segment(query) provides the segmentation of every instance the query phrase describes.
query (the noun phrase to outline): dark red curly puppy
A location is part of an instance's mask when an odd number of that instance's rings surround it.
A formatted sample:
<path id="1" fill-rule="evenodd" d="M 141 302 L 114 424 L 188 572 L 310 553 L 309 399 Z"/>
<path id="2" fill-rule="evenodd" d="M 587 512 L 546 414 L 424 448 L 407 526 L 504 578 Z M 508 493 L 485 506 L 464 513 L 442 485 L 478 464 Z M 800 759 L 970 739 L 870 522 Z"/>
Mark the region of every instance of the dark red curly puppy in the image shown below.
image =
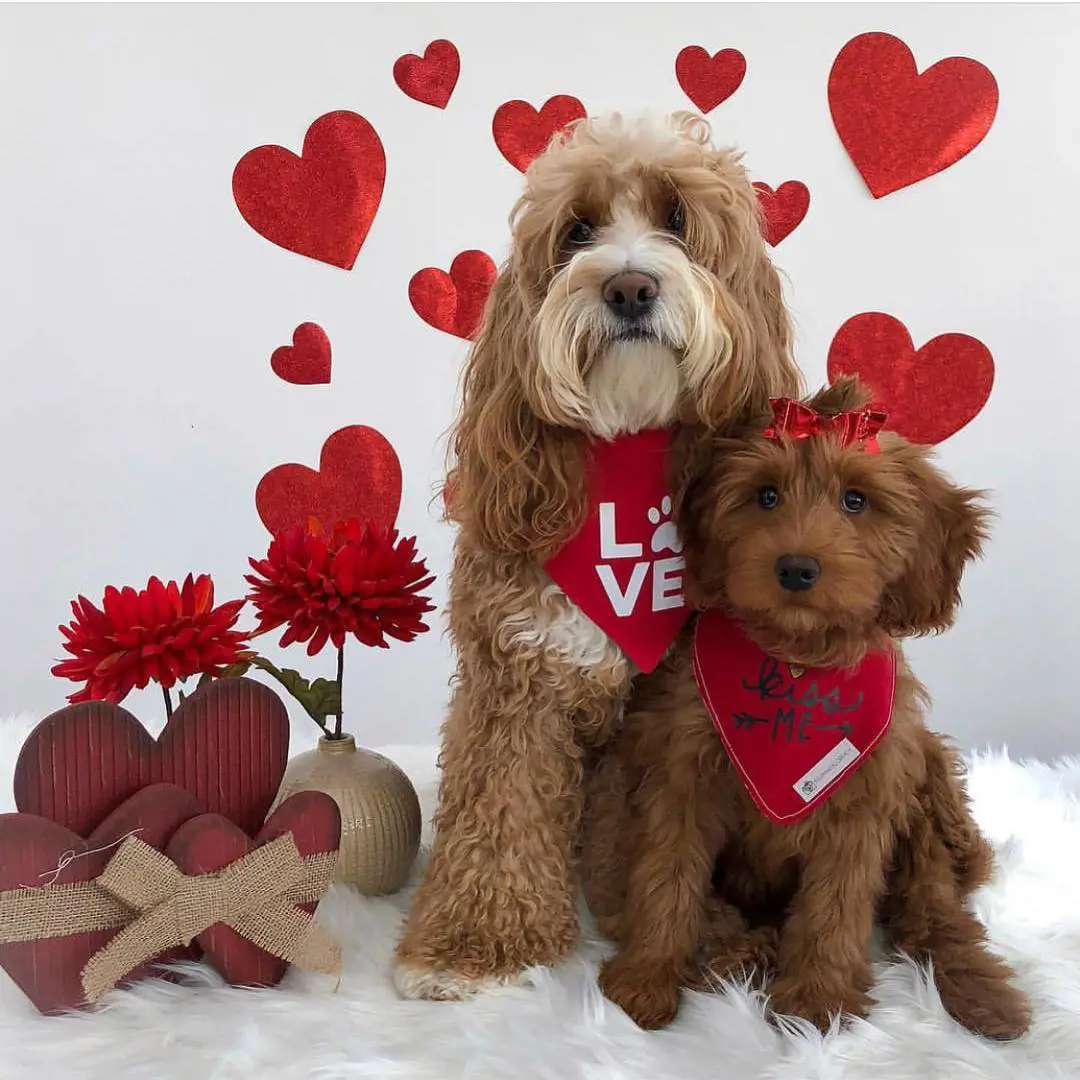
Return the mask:
<path id="1" fill-rule="evenodd" d="M 895 948 L 931 961 L 943 1004 L 960 1023 L 993 1039 L 1017 1038 L 1031 1022 L 1028 1001 L 1010 982 L 1011 968 L 986 948 L 984 930 L 963 901 L 991 872 L 990 850 L 971 819 L 955 753 L 923 724 L 925 693 L 903 660 L 900 638 L 944 630 L 954 619 L 963 567 L 981 551 L 988 515 L 977 492 L 956 488 L 929 462 L 927 451 L 891 434 L 875 437 L 883 417 L 870 412 L 856 380 L 844 380 L 805 404 L 781 403 L 742 438 L 717 438 L 705 458 L 692 463 L 684 493 L 688 596 L 704 613 L 633 702 L 622 733 L 593 780 L 583 850 L 584 887 L 601 927 L 618 941 L 618 953 L 601 968 L 601 988 L 644 1027 L 662 1026 L 675 1016 L 681 986 L 700 983 L 702 954 L 716 977 L 748 963 L 776 969 L 770 997 L 774 1013 L 804 1017 L 825 1031 L 836 1014 L 866 1015 L 871 1003 L 870 943 L 875 918 L 880 918 Z"/>

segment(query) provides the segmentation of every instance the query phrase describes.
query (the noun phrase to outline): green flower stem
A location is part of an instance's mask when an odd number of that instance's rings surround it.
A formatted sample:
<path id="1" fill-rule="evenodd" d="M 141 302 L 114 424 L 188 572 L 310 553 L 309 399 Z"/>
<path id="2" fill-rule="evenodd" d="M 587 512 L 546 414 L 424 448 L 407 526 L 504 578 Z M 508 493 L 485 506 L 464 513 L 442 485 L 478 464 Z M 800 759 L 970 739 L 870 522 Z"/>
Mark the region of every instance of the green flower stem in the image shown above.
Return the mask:
<path id="1" fill-rule="evenodd" d="M 165 704 L 167 720 L 173 716 L 173 705 L 171 695 L 169 689 L 163 686 L 162 688 Z"/>
<path id="2" fill-rule="evenodd" d="M 342 725 L 343 719 L 342 715 L 343 687 L 344 644 L 338 649 L 337 668 L 338 705 L 335 724 L 334 738 L 339 740 L 342 736 Z"/>

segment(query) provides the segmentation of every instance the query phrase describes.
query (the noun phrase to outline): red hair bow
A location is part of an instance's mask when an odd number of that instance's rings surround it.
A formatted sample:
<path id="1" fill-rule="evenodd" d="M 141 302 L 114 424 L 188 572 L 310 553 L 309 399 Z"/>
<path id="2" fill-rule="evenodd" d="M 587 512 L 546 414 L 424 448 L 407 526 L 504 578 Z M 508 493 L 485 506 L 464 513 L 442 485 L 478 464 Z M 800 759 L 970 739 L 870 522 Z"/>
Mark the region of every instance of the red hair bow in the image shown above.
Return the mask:
<path id="1" fill-rule="evenodd" d="M 773 411 L 773 422 L 764 430 L 765 437 L 776 440 L 787 438 L 801 440 L 826 435 L 836 438 L 840 445 L 846 447 L 863 441 L 866 451 L 873 453 L 879 452 L 876 436 L 887 420 L 887 414 L 867 408 L 831 415 L 823 415 L 804 403 L 786 398 L 774 398 L 769 400 Z"/>

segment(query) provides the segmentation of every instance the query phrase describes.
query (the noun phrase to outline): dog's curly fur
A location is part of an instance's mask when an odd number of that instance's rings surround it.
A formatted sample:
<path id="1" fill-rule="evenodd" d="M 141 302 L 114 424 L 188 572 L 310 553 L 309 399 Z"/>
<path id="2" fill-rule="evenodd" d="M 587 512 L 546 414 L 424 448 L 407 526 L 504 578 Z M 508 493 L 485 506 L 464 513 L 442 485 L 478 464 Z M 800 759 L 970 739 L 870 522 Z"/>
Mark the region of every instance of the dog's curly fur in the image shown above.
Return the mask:
<path id="1" fill-rule="evenodd" d="M 702 985 L 702 964 L 716 977 L 744 965 L 775 972 L 770 998 L 774 1013 L 803 1017 L 827 1030 L 835 1014 L 865 1015 L 871 1003 L 869 951 L 875 914 L 896 948 L 931 962 L 944 1007 L 961 1023 L 992 1038 L 1013 1038 L 1027 1029 L 1031 1013 L 1023 995 L 1008 982 L 1010 968 L 985 948 L 985 933 L 963 902 L 990 875 L 992 854 L 969 814 L 958 755 L 922 721 L 926 695 L 900 656 L 891 728 L 859 770 L 810 815 L 788 826 L 774 825 L 756 809 L 728 757 L 701 700 L 690 662 L 689 631 L 652 680 L 638 690 L 622 731 L 591 781 L 583 854 L 585 892 L 602 928 L 618 942 L 618 952 L 600 971 L 603 991 L 645 1027 L 661 1026 L 675 1015 L 681 985 Z M 765 418 L 742 438 L 718 438 L 687 489 L 687 594 L 698 607 L 725 609 L 769 655 L 807 666 L 846 666 L 904 636 L 941 631 L 953 622 L 963 565 L 981 551 L 988 516 L 977 492 L 956 488 L 929 461 L 926 451 L 892 435 L 882 435 L 880 455 L 824 437 L 777 442 L 763 437 Z M 778 555 L 797 552 L 819 560 L 822 575 L 810 590 L 795 593 L 780 588 L 774 568 Z M 812 400 L 819 412 L 834 413 L 862 405 L 863 392 L 854 380 L 844 380 Z M 869 506 L 857 516 L 843 511 L 840 496 L 850 488 L 865 494 Z M 780 492 L 778 508 L 761 509 L 756 496 L 763 485 Z"/>
<path id="2" fill-rule="evenodd" d="M 714 149 L 704 120 L 680 113 L 658 126 L 617 117 L 580 122 L 533 163 L 512 218 L 512 251 L 496 282 L 464 372 L 463 399 L 453 438 L 453 463 L 445 493 L 448 515 L 459 527 L 450 586 L 449 626 L 458 659 L 451 710 L 443 731 L 441 790 L 432 855 L 397 953 L 395 982 L 405 996 L 451 999 L 567 955 L 577 939 L 575 864 L 586 757 L 609 738 L 623 712 L 634 672 L 622 651 L 577 610 L 543 572 L 543 563 L 580 526 L 585 514 L 588 441 L 682 421 L 681 452 L 692 457 L 696 433 L 717 429 L 778 393 L 797 393 L 799 378 L 790 355 L 790 333 L 778 278 L 761 239 L 755 194 L 736 153 Z M 628 270 L 645 271 L 660 289 L 648 318 L 626 331 L 604 303 L 604 285 Z"/>

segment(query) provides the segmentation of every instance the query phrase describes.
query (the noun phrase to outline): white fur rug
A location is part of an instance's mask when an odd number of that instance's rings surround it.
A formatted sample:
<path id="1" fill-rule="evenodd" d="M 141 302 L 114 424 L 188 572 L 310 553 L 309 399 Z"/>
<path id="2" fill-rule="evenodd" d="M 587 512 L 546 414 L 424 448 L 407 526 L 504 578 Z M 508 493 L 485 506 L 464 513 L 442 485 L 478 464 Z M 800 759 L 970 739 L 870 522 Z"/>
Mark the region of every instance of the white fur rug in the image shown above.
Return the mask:
<path id="1" fill-rule="evenodd" d="M 554 972 L 538 971 L 528 987 L 507 988 L 465 1004 L 406 1003 L 397 999 L 388 979 L 389 961 L 408 895 L 370 901 L 340 889 L 328 897 L 319 912 L 345 946 L 344 974 L 338 991 L 325 979 L 290 974 L 282 987 L 264 992 L 224 988 L 212 972 L 193 966 L 190 986 L 148 981 L 132 991 L 114 993 L 97 1014 L 43 1019 L 0 972 L 0 1076 L 5 1080 L 229 1080 L 252 1077 L 280 1080 L 451 1080 L 525 1080 L 687 1080 L 940 1079 L 1067 1080 L 1080 1077 L 1080 758 L 1050 766 L 1014 763 L 1002 754 L 975 758 L 970 783 L 979 820 L 999 851 L 998 879 L 978 897 L 978 911 L 1035 1003 L 1033 1032 L 1014 1045 L 995 1045 L 969 1034 L 945 1016 L 932 986 L 911 964 L 878 964 L 877 1007 L 870 1020 L 824 1038 L 813 1031 L 778 1032 L 762 1018 L 761 1001 L 736 990 L 714 996 L 690 995 L 673 1027 L 661 1033 L 645 1034 L 598 993 L 594 974 L 605 947 L 588 935 L 577 957 Z M 387 752 L 413 775 L 429 816 L 435 776 L 432 748 L 390 748 Z M 15 755 L 30 722 L 0 720 L 0 810 L 11 810 L 10 777 Z"/>

